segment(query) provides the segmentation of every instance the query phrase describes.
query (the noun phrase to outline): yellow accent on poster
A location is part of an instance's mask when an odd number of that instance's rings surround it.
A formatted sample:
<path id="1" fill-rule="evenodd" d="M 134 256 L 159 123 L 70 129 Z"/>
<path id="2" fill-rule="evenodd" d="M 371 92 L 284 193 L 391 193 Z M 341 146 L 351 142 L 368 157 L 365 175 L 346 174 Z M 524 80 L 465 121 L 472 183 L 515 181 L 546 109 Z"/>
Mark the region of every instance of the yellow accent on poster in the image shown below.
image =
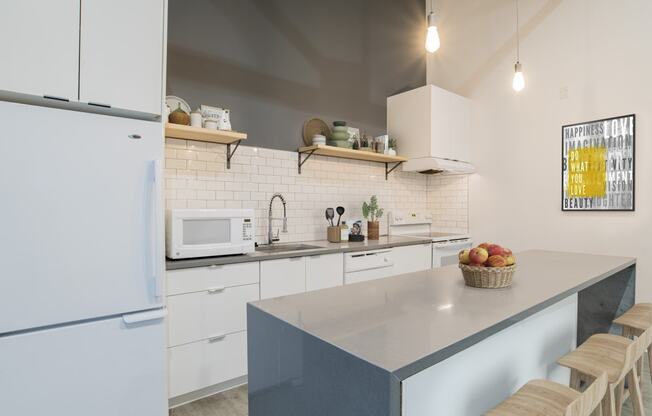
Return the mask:
<path id="1" fill-rule="evenodd" d="M 570 197 L 604 197 L 606 194 L 606 160 L 607 151 L 606 147 L 592 147 L 588 148 L 583 148 L 570 151 L 568 157 L 568 174 L 567 195 Z"/>

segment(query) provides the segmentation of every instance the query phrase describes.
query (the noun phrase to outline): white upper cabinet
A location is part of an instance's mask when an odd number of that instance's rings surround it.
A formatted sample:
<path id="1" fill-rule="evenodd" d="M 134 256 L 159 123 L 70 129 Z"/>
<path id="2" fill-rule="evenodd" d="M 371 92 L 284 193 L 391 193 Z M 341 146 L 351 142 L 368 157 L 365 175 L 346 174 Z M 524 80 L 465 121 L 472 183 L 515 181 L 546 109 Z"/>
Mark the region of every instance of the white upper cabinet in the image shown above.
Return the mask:
<path id="1" fill-rule="evenodd" d="M 151 114 L 161 114 L 162 90 L 164 34 L 164 0 L 82 0 L 81 15 L 79 97 L 82 102 Z"/>
<path id="2" fill-rule="evenodd" d="M 0 89 L 5 93 L 21 93 L 41 97 L 45 96 L 73 101 L 78 99 L 79 30 L 80 0 L 15 0 L 3 2 L 0 12 L 0 37 L 2 41 L 2 63 L 0 67 Z"/>

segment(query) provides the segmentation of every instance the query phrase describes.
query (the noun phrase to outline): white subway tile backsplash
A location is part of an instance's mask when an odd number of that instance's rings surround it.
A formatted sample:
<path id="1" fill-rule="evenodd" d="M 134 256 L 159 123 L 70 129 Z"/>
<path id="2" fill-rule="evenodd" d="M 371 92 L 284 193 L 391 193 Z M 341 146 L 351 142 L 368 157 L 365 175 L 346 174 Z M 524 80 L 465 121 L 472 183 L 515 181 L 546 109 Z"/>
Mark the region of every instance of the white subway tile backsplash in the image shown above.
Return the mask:
<path id="1" fill-rule="evenodd" d="M 241 145 L 233 157 L 230 170 L 226 169 L 225 145 L 166 138 L 166 208 L 255 208 L 257 224 L 256 229 L 258 242 L 264 242 L 266 234 L 268 204 L 273 193 L 280 192 L 286 197 L 288 217 L 288 234 L 281 233 L 281 241 L 298 241 L 324 239 L 326 223 L 323 210 L 329 206 L 344 206 L 347 211 L 343 219 L 362 218 L 361 203 L 375 193 L 385 211 L 406 210 L 430 211 L 433 215 L 433 228 L 444 231 L 466 232 L 468 227 L 468 181 L 466 176 L 430 176 L 400 171 L 400 167 L 385 180 L 384 165 L 375 163 L 314 156 L 303 166 L 301 176 L 297 171 L 297 153 Z M 274 217 L 282 215 L 281 204 L 275 200 Z M 381 221 L 381 230 L 387 231 L 386 216 Z"/>

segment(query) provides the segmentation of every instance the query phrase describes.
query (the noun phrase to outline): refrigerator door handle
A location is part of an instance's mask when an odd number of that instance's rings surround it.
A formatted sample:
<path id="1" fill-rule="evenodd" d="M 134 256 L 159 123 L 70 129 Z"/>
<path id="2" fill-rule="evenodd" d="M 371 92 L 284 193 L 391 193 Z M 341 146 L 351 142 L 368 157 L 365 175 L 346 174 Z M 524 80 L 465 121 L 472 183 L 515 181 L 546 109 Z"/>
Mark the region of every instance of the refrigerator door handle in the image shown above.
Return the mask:
<path id="1" fill-rule="evenodd" d="M 159 320 L 164 318 L 167 314 L 167 309 L 159 309 L 142 312 L 135 313 L 123 315 L 122 318 L 125 324 L 135 324 L 147 322 L 155 320 Z"/>
<path id="2" fill-rule="evenodd" d="M 163 240 L 161 225 L 162 223 L 162 215 L 160 203 L 161 202 L 162 176 L 162 164 L 160 160 L 154 160 L 152 163 L 153 167 L 152 192 L 152 219 L 153 223 L 151 227 L 151 272 L 154 296 L 157 301 L 161 301 L 163 294 L 163 273 L 161 269 L 162 261 L 160 250 L 160 244 Z"/>

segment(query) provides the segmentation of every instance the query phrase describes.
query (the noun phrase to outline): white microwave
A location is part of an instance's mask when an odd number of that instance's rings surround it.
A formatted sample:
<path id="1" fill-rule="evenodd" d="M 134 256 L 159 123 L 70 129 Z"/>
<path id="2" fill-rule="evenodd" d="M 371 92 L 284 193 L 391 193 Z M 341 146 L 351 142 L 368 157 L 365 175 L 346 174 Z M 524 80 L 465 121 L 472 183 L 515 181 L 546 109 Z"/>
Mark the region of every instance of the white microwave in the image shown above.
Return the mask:
<path id="1" fill-rule="evenodd" d="M 177 259 L 242 254 L 250 253 L 255 251 L 255 238 L 254 209 L 171 209 L 166 212 L 166 254 L 168 258 Z"/>

